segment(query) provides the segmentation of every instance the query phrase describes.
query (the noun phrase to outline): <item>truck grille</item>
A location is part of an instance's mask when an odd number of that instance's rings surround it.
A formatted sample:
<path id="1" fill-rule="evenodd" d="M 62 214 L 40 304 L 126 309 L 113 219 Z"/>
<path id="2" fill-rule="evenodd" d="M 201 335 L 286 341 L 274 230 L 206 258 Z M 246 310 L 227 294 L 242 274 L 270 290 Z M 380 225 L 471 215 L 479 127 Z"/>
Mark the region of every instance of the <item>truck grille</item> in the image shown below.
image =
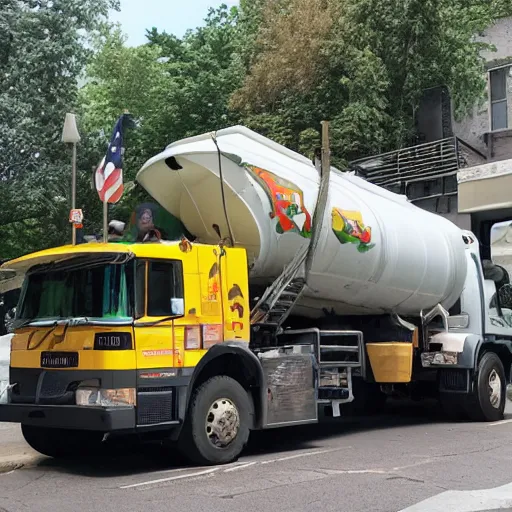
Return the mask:
<path id="1" fill-rule="evenodd" d="M 444 370 L 440 372 L 440 386 L 441 390 L 452 391 L 467 391 L 467 370 L 463 369 L 451 369 L 449 370 Z"/>
<path id="2" fill-rule="evenodd" d="M 140 389 L 137 398 L 137 421 L 138 425 L 149 425 L 174 421 L 174 391 L 172 387 L 149 387 Z"/>

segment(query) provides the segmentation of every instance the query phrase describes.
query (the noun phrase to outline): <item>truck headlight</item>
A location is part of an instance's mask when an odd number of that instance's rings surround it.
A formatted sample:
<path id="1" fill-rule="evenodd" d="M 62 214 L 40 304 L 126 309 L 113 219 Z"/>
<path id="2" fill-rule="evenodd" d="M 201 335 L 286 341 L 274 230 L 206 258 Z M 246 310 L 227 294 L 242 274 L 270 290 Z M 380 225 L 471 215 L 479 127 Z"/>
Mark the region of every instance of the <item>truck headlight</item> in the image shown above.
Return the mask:
<path id="1" fill-rule="evenodd" d="M 128 406 L 132 406 L 136 404 L 136 392 L 135 388 L 109 389 L 103 389 L 95 387 L 83 387 L 76 390 L 76 404 L 80 406 L 100 406 L 105 407 Z"/>

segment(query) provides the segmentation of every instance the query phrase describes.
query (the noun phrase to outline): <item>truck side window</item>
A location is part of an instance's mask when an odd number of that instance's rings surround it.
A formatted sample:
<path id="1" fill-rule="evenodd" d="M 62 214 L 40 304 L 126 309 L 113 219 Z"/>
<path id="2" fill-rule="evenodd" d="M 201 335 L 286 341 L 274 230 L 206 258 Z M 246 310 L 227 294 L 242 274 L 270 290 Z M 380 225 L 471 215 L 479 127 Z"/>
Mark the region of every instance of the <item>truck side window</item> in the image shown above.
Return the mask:
<path id="1" fill-rule="evenodd" d="M 147 315 L 156 317 L 165 316 L 172 316 L 171 299 L 183 299 L 184 295 L 183 288 L 183 273 L 181 261 L 163 262 L 150 261 L 149 266 L 147 298 Z"/>
<path id="2" fill-rule="evenodd" d="M 142 318 L 145 314 L 145 303 L 146 273 L 146 269 L 147 265 L 145 261 L 136 261 L 135 280 L 135 318 Z"/>

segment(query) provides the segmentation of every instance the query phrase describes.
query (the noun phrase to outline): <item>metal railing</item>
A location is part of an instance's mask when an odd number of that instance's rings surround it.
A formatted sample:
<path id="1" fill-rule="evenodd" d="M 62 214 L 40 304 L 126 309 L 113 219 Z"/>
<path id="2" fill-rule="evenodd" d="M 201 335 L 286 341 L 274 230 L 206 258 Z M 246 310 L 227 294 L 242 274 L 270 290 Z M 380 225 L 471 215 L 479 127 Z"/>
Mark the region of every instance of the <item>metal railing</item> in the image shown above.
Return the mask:
<path id="1" fill-rule="evenodd" d="M 486 156 L 457 137 L 452 137 L 443 139 L 352 161 L 349 164 L 349 168 L 370 182 L 397 193 L 406 195 L 411 201 L 415 201 L 457 194 L 457 173 L 459 169 L 479 165 L 487 160 Z"/>

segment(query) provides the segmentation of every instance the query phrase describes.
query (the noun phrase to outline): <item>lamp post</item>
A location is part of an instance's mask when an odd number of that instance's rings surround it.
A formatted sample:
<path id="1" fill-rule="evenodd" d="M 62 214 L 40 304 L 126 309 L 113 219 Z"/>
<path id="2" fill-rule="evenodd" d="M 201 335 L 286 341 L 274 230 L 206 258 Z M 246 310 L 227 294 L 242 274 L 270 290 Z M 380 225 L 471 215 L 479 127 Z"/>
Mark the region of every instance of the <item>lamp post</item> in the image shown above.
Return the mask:
<path id="1" fill-rule="evenodd" d="M 62 133 L 62 142 L 72 144 L 73 153 L 72 154 L 72 192 L 71 209 L 72 211 L 76 209 L 76 168 L 77 152 L 76 148 L 77 144 L 80 140 L 80 136 L 77 127 L 75 114 L 67 113 L 66 115 Z M 73 222 L 72 233 L 72 244 L 76 246 L 76 224 Z"/>

